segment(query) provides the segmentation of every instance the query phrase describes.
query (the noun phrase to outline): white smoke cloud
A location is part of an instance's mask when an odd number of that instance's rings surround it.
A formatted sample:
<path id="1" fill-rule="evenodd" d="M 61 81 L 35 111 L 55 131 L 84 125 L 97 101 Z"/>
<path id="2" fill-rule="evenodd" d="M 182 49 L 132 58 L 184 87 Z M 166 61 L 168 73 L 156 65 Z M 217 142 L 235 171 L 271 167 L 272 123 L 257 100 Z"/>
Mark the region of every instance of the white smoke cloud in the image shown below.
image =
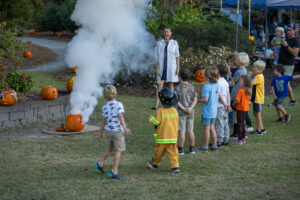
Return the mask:
<path id="1" fill-rule="evenodd" d="M 97 104 L 97 97 L 102 96 L 102 89 L 99 82 L 111 82 L 111 78 L 120 70 L 120 66 L 125 63 L 128 69 L 145 69 L 154 63 L 146 62 L 146 58 L 153 61 L 153 49 L 154 39 L 146 30 L 144 23 L 146 12 L 147 0 L 77 0 L 77 4 L 71 17 L 77 24 L 81 26 L 76 35 L 68 45 L 68 49 L 66 57 L 66 61 L 69 67 L 78 66 L 75 80 L 70 98 L 71 110 L 71 114 L 80 113 L 83 115 L 83 123 L 87 122 L 94 109 Z"/>

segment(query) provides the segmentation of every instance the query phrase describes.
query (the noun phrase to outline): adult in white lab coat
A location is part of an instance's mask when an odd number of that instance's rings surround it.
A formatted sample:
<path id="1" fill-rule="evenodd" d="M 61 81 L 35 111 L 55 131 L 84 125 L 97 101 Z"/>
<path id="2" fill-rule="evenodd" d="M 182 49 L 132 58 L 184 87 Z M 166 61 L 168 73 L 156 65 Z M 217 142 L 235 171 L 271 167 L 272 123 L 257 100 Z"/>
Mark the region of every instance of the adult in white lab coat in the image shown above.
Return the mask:
<path id="1" fill-rule="evenodd" d="M 177 41 L 172 39 L 172 33 L 171 29 L 166 27 L 165 29 L 164 27 L 164 32 L 163 39 L 159 40 L 156 45 L 155 51 L 156 59 L 157 59 L 156 64 L 157 83 L 158 85 L 156 91 L 156 101 L 155 106 L 151 108 L 155 111 L 158 107 L 159 101 L 158 95 L 158 92 L 163 86 L 165 82 L 167 83 L 167 87 L 172 90 L 174 90 L 174 82 L 178 82 L 179 66 L 180 61 L 179 60 L 179 49 Z"/>

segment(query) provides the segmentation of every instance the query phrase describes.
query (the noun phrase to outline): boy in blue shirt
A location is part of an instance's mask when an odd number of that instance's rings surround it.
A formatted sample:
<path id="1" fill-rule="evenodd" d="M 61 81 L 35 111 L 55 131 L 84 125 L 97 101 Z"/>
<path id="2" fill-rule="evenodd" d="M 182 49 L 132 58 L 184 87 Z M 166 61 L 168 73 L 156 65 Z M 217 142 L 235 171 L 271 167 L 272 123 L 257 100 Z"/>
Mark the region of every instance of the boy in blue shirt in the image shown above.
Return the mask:
<path id="1" fill-rule="evenodd" d="M 292 76 L 284 75 L 284 69 L 282 64 L 277 64 L 279 65 L 274 65 L 273 70 L 273 72 L 275 76 L 272 81 L 271 86 L 272 90 L 272 94 L 274 98 L 274 103 L 276 110 L 277 113 L 279 117 L 276 122 L 289 122 L 291 118 L 291 114 L 290 116 L 283 107 L 283 103 L 285 99 L 288 95 L 288 82 L 292 80 L 293 79 L 300 78 L 300 75 Z"/>

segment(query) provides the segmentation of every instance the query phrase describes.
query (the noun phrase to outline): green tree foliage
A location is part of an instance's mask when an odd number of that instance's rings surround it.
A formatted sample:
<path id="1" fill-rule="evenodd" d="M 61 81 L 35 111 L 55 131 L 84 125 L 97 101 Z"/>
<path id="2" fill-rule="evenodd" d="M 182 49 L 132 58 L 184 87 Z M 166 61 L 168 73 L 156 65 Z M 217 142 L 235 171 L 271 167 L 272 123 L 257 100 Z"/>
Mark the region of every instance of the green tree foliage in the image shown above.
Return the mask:
<path id="1" fill-rule="evenodd" d="M 51 31 L 55 34 L 57 32 L 67 30 L 73 32 L 75 31 L 76 27 L 75 23 L 70 19 L 70 17 L 74 9 L 76 1 L 72 0 L 68 0 L 64 1 L 60 0 L 61 1 L 50 2 L 47 9 L 44 14 L 40 16 L 39 22 L 39 26 L 40 30 L 47 31 Z"/>
<path id="2" fill-rule="evenodd" d="M 20 27 L 31 28 L 35 24 L 37 16 L 41 13 L 44 7 L 44 4 L 42 0 L 1 0 L 0 3 L 0 20 L 2 21 L 6 21 L 8 27 Z"/>

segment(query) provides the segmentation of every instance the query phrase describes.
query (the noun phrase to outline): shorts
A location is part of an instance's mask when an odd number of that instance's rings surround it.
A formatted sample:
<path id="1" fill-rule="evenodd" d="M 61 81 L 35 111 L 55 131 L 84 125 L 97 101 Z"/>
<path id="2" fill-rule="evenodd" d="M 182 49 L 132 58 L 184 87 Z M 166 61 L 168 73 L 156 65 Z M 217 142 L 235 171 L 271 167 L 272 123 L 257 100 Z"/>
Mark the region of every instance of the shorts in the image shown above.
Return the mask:
<path id="1" fill-rule="evenodd" d="M 253 103 L 253 111 L 256 112 L 261 112 L 262 110 L 262 104 Z"/>
<path id="2" fill-rule="evenodd" d="M 193 130 L 194 120 L 194 115 L 193 113 L 188 115 L 179 116 L 179 123 L 178 130 L 181 131 L 185 131 L 185 130 L 189 131 Z"/>
<path id="3" fill-rule="evenodd" d="M 105 132 L 107 136 L 108 148 L 109 151 L 120 152 L 126 151 L 125 150 L 125 142 L 124 133 L 122 131 L 116 132 L 118 131 L 108 131 L 106 130 Z"/>
<path id="4" fill-rule="evenodd" d="M 292 76 L 294 69 L 294 65 L 283 65 L 284 71 L 284 75 L 287 75 Z"/>
<path id="5" fill-rule="evenodd" d="M 285 98 L 286 97 L 279 97 L 278 99 L 274 101 L 274 106 L 282 106 L 284 102 Z"/>
<path id="6" fill-rule="evenodd" d="M 216 121 L 216 118 L 206 118 L 202 116 L 202 121 L 201 121 L 203 125 L 214 125 Z"/>

